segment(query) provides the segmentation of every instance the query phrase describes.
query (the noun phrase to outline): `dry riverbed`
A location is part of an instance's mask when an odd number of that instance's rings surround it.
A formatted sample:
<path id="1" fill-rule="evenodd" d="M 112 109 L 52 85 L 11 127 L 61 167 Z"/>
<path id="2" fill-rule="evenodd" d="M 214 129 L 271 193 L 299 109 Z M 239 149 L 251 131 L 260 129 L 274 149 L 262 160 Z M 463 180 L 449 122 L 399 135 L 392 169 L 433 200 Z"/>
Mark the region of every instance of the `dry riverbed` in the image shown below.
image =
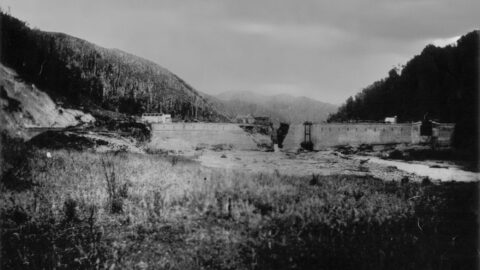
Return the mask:
<path id="1" fill-rule="evenodd" d="M 334 175 L 338 174 L 357 175 L 370 175 L 388 181 L 398 181 L 406 177 L 414 181 L 420 181 L 427 177 L 434 181 L 479 181 L 480 174 L 463 170 L 457 166 L 433 161 L 427 162 L 414 162 L 398 161 L 381 159 L 376 157 L 369 157 L 354 155 L 344 155 L 334 151 L 306 152 L 296 154 L 292 153 L 278 152 L 243 151 L 206 151 L 197 152 L 192 156 L 203 165 L 209 167 L 232 169 L 240 169 L 248 172 L 257 173 L 277 173 L 287 175 L 295 175 L 300 176 L 316 174 L 323 175 Z"/>

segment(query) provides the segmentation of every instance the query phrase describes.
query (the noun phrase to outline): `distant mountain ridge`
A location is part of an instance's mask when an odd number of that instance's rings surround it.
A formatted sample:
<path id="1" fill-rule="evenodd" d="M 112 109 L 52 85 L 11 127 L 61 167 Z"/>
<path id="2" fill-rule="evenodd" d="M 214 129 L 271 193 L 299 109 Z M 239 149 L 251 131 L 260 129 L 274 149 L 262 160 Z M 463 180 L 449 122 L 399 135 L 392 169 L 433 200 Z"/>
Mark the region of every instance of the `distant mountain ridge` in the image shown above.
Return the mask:
<path id="1" fill-rule="evenodd" d="M 0 12 L 0 40 L 1 44 L 0 59 L 1 63 L 13 69 L 26 81 L 34 83 L 42 90 L 51 95 L 53 99 L 75 107 L 83 107 L 87 109 L 97 108 L 129 114 L 140 114 L 144 112 L 159 112 L 170 113 L 174 118 L 187 120 L 195 118 L 207 121 L 225 121 L 227 118 L 216 110 L 205 96 L 173 73 L 153 62 L 116 49 L 107 49 L 78 38 L 61 33 L 47 32 L 29 28 L 25 23 L 7 14 Z"/>
<path id="2" fill-rule="evenodd" d="M 338 106 L 305 97 L 296 97 L 291 95 L 285 94 L 274 95 L 270 96 L 258 94 L 251 91 L 232 91 L 222 93 L 215 96 L 216 100 L 215 104 L 218 110 L 232 118 L 241 114 L 249 114 L 261 116 L 269 116 L 276 123 L 283 122 L 292 124 L 297 123 L 302 123 L 306 121 L 319 122 L 325 121 L 329 114 L 336 111 Z"/>

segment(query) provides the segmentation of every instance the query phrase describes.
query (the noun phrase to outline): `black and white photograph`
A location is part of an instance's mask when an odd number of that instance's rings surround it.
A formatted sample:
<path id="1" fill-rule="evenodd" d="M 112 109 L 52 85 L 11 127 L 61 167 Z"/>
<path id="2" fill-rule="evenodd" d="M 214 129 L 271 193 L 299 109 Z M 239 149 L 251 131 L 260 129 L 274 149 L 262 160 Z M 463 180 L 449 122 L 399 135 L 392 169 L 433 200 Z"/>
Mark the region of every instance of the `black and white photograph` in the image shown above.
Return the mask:
<path id="1" fill-rule="evenodd" d="M 82 0 L 0 0 L 0 269 L 63 269 L 280 270 L 284 269 L 315 270 L 480 270 L 480 164 L 479 160 L 480 0 Z"/>

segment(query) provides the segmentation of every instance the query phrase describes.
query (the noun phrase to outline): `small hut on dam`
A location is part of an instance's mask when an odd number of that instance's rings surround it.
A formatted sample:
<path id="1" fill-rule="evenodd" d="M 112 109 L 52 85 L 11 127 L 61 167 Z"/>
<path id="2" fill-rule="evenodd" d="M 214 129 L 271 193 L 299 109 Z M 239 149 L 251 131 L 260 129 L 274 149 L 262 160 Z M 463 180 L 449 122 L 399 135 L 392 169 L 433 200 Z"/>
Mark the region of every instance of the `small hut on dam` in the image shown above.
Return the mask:
<path id="1" fill-rule="evenodd" d="M 172 123 L 172 119 L 170 114 L 156 113 L 143 113 L 141 117 L 142 122 L 149 123 Z"/>

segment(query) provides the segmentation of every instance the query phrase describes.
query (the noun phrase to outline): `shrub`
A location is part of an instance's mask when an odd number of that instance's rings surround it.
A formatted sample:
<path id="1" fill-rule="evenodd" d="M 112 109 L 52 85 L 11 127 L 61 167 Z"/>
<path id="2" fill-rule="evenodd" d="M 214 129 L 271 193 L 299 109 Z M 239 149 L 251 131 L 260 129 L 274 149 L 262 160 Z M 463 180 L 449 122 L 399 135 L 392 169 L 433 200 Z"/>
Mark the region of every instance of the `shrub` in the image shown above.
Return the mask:
<path id="1" fill-rule="evenodd" d="M 108 203 L 110 212 L 114 214 L 123 212 L 123 199 L 128 196 L 127 192 L 128 188 L 126 185 L 121 185 L 116 177 L 115 166 L 113 162 L 102 158 L 101 160 L 105 178 L 107 186 L 108 198 Z"/>
<path id="2" fill-rule="evenodd" d="M 7 133 L 3 132 L 0 135 L 0 181 L 6 188 L 14 190 L 21 190 L 29 188 L 33 185 L 30 175 L 31 172 L 27 158 L 33 154 L 33 151 L 31 147 L 25 143 L 23 139 L 11 137 Z"/>
<path id="3" fill-rule="evenodd" d="M 68 132 L 60 131 L 46 131 L 36 136 L 29 141 L 28 145 L 34 146 L 39 148 L 56 149 L 68 149 L 81 151 L 86 149 L 93 148 L 97 145 L 104 145 L 109 144 L 105 141 L 100 139 L 93 139 L 89 138 L 76 134 Z"/>
<path id="4" fill-rule="evenodd" d="M 309 183 L 310 185 L 315 186 L 313 185 L 318 185 L 319 183 L 319 175 L 312 174 L 312 177 Z"/>
<path id="5" fill-rule="evenodd" d="M 69 198 L 71 199 L 67 199 L 64 204 L 64 212 L 65 222 L 70 222 L 77 221 L 78 219 L 77 207 L 77 202 L 73 199 Z"/>
<path id="6" fill-rule="evenodd" d="M 422 186 L 427 186 L 432 184 L 432 183 L 429 177 L 425 177 L 424 179 L 423 177 L 421 184 L 422 182 Z"/>
<path id="7" fill-rule="evenodd" d="M 17 100 L 9 97 L 7 92 L 3 85 L 1 86 L 0 87 L 0 98 L 4 99 L 7 103 L 9 105 L 4 106 L 4 109 L 8 112 L 12 113 L 13 112 L 17 112 L 22 110 L 21 104 L 22 103 Z"/>
<path id="8" fill-rule="evenodd" d="M 179 157 L 175 155 L 171 156 L 170 160 L 172 167 L 176 165 L 179 161 Z"/>
<path id="9" fill-rule="evenodd" d="M 72 201 L 65 202 L 68 223 L 63 219 L 56 219 L 51 212 L 44 212 L 38 216 L 33 216 L 23 208 L 17 207 L 4 210 L 1 215 L 2 225 L 1 237 L 2 243 L 0 269 L 94 269 L 103 268 L 108 256 L 107 248 L 102 239 L 102 235 L 95 222 L 94 213 L 83 219 L 71 219 L 73 206 Z"/>
<path id="10" fill-rule="evenodd" d="M 123 185 L 121 185 L 118 191 L 118 195 L 122 198 L 127 198 L 128 196 L 128 185 L 129 187 L 128 183 L 124 182 L 126 183 L 123 183 Z"/>
<path id="11" fill-rule="evenodd" d="M 404 157 L 404 155 L 400 150 L 396 149 L 392 151 L 391 151 L 388 156 L 391 159 L 403 159 Z"/>
<path id="12" fill-rule="evenodd" d="M 314 149 L 314 145 L 313 142 L 309 141 L 310 142 L 303 142 L 301 143 L 301 147 L 306 150 L 311 151 Z"/>

